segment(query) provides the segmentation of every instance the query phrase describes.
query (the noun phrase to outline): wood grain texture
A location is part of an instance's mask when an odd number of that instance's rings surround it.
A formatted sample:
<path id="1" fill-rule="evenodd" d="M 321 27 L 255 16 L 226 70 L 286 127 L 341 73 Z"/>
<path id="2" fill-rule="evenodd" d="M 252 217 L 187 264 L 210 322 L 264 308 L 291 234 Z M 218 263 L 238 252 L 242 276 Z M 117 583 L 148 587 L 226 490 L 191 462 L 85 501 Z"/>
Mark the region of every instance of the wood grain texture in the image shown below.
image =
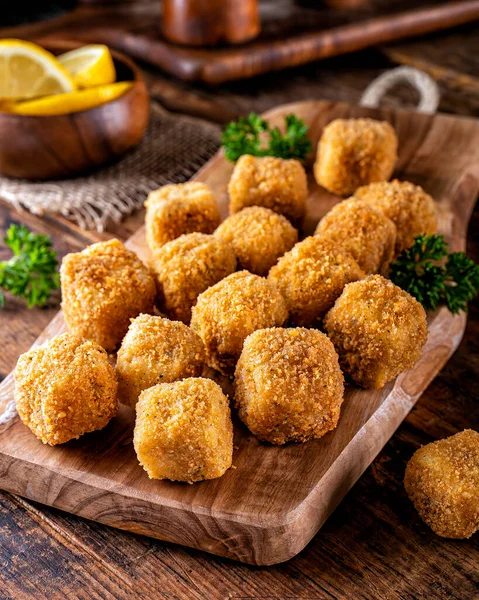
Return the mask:
<path id="1" fill-rule="evenodd" d="M 422 2 L 376 1 L 354 9 L 348 8 L 342 9 L 299 4 L 292 0 L 271 1 L 263 3 L 261 15 L 262 32 L 258 39 L 241 47 L 189 48 L 174 45 L 158 36 L 157 28 L 139 21 L 136 30 L 125 32 L 124 27 L 111 24 L 104 28 L 98 23 L 92 23 L 92 27 L 76 26 L 73 21 L 68 28 L 72 37 L 88 41 L 103 42 L 158 67 L 184 80 L 193 81 L 202 81 L 212 84 L 249 77 L 363 49 L 375 45 L 420 35 L 466 23 L 479 18 L 479 0 L 465 0 L 450 2 Z M 57 33 L 52 26 L 47 34 L 54 37 Z"/>
<path id="2" fill-rule="evenodd" d="M 301 550 L 384 445 L 459 343 L 465 326 L 465 315 L 454 317 L 444 308 L 429 318 L 430 335 L 422 357 L 417 366 L 380 391 L 365 391 L 349 386 L 337 430 L 314 442 L 277 448 L 261 444 L 237 422 L 236 426 L 234 463 L 236 467 L 220 479 L 191 486 L 149 480 L 136 461 L 131 443 L 133 412 L 124 406 L 116 419 L 104 430 L 58 448 L 45 447 L 16 419 L 1 428 L 0 487 L 27 497 L 100 522 L 223 555 L 254 564 L 271 564 L 287 560 Z M 386 118 L 392 122 L 400 138 L 400 156 L 397 175 L 423 185 L 438 201 L 441 230 L 455 250 L 463 249 L 467 224 L 479 190 L 479 164 L 478 157 L 479 123 L 472 120 L 441 116 L 430 117 L 392 110 L 376 111 L 326 102 L 306 102 L 279 108 L 267 116 L 275 124 L 288 112 L 294 112 L 309 123 L 313 140 L 317 141 L 324 125 L 335 117 L 367 115 Z M 224 215 L 226 209 L 226 186 L 232 166 L 219 154 L 196 177 L 215 189 Z M 307 231 L 338 200 L 321 190 L 311 180 Z M 144 232 L 141 228 L 127 243 L 144 259 L 147 255 Z M 40 343 L 64 329 L 62 316 L 58 315 L 39 338 Z M 10 375 L 0 387 L 0 405 L 11 399 L 13 391 Z"/>
<path id="3" fill-rule="evenodd" d="M 113 52 L 118 81 L 134 81 L 133 87 L 117 99 L 94 108 L 72 114 L 51 116 L 27 116 L 4 113 L 0 112 L 0 174 L 12 177 L 39 180 L 69 177 L 95 168 L 114 159 L 136 145 L 145 133 L 149 116 L 149 97 L 141 72 L 129 58 L 117 52 Z M 81 44 L 73 42 L 51 42 L 45 46 L 56 55 L 76 48 Z"/>

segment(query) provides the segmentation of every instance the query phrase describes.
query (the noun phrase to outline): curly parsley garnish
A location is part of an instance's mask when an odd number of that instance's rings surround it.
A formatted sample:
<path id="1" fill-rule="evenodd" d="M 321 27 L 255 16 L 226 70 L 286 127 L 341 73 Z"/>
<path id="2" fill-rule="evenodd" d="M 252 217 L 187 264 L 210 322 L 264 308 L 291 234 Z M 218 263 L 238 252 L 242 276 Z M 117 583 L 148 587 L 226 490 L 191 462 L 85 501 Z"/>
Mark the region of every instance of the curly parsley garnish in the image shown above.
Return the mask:
<path id="1" fill-rule="evenodd" d="M 53 289 L 59 288 L 58 262 L 56 253 L 53 249 L 51 239 L 46 235 L 33 233 L 26 226 L 13 224 L 8 230 L 3 242 L 13 251 L 13 256 L 8 260 L 0 263 L 0 288 L 26 300 L 28 307 L 43 306 L 49 298 Z M 4 294 L 0 291 L 0 306 L 4 306 L 5 300 Z"/>
<path id="2" fill-rule="evenodd" d="M 247 117 L 240 117 L 237 121 L 229 122 L 222 134 L 222 139 L 225 155 L 230 161 L 235 162 L 241 155 L 248 154 L 256 156 L 274 156 L 287 159 L 292 158 L 303 160 L 313 146 L 307 136 L 308 128 L 303 121 L 293 114 L 285 116 L 285 134 L 281 133 L 277 127 L 271 128 L 267 122 L 254 112 Z"/>
<path id="3" fill-rule="evenodd" d="M 442 235 L 421 235 L 416 237 L 412 246 L 402 252 L 395 262 L 391 265 L 390 278 L 397 285 L 412 295 L 423 305 L 426 310 L 434 310 L 440 305 L 445 304 L 452 313 L 467 311 L 467 304 L 479 291 L 479 265 L 476 264 L 462 252 L 449 253 L 448 247 Z"/>

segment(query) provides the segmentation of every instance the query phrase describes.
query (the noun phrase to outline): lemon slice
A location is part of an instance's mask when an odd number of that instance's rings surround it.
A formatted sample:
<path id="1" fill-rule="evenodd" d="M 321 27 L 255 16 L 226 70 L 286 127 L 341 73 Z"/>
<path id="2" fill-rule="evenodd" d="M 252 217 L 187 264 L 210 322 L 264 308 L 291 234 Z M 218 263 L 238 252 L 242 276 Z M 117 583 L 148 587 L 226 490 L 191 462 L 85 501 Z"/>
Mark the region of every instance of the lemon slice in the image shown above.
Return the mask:
<path id="1" fill-rule="evenodd" d="M 72 77 L 65 68 L 58 61 L 54 55 L 33 43 L 21 40 L 11 39 L 2 39 L 0 43 L 0 99 L 21 99 L 32 98 L 47 95 L 72 92 L 77 88 Z"/>
<path id="2" fill-rule="evenodd" d="M 68 114 L 88 110 L 118 98 L 128 91 L 133 86 L 133 82 L 120 82 L 65 94 L 59 94 L 38 99 L 17 103 L 11 108 L 11 112 L 21 115 L 29 115 L 33 116 L 37 115 L 50 116 Z"/>
<path id="3" fill-rule="evenodd" d="M 59 62 L 66 68 L 73 78 L 79 88 L 87 88 L 114 83 L 116 79 L 116 73 L 115 68 L 111 54 L 107 46 L 103 45 L 88 45 L 58 56 Z"/>

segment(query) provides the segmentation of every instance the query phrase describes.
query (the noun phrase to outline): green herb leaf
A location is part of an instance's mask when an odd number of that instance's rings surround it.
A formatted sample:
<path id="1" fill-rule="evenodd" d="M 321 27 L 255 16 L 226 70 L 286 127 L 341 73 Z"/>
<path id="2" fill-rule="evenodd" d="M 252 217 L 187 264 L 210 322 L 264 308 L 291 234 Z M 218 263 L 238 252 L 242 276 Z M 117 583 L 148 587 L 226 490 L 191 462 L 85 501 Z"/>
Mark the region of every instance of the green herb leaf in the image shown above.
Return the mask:
<path id="1" fill-rule="evenodd" d="M 274 156 L 282 158 L 294 158 L 302 160 L 312 148 L 311 143 L 307 136 L 308 126 L 294 114 L 286 115 L 285 120 L 285 134 L 282 134 L 278 127 L 271 129 L 268 123 L 257 114 L 251 113 L 247 118 L 241 117 L 236 121 L 228 124 L 222 134 L 222 143 L 224 147 L 225 157 L 234 162 L 242 155 L 247 154 L 258 156 Z"/>
<path id="2" fill-rule="evenodd" d="M 56 253 L 53 249 L 50 238 L 43 234 L 35 234 L 23 225 L 14 224 L 8 230 L 4 240 L 5 244 L 13 251 L 13 257 L 7 261 L 0 262 L 0 288 L 26 300 L 28 307 L 43 306 L 49 298 L 53 289 L 59 288 L 59 276 L 57 272 L 58 262 Z M 5 300 L 4 295 L 0 293 L 0 306 L 4 305 Z"/>
<path id="3" fill-rule="evenodd" d="M 390 278 L 397 285 L 412 295 L 423 305 L 426 310 L 435 310 L 440 304 L 445 304 L 452 313 L 467 311 L 467 304 L 479 291 L 479 267 L 462 252 L 458 252 L 449 254 L 448 247 L 442 235 L 421 235 L 416 237 L 412 246 L 408 249 L 404 250 L 390 268 Z"/>

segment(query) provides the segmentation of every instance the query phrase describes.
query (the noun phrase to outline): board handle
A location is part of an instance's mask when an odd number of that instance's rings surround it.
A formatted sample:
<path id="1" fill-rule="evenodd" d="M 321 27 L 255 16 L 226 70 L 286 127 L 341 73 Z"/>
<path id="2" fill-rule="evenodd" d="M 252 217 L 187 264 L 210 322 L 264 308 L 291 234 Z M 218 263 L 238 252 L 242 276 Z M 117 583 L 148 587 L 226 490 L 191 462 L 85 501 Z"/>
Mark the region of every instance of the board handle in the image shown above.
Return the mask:
<path id="1" fill-rule="evenodd" d="M 414 68 L 406 66 L 397 67 L 382 74 L 371 82 L 363 93 L 359 103 L 362 107 L 377 108 L 382 99 L 391 88 L 399 83 L 406 83 L 418 91 L 420 99 L 415 111 L 426 114 L 432 114 L 436 113 L 439 105 L 440 97 L 440 91 L 438 85 L 429 75 L 424 72 Z"/>

